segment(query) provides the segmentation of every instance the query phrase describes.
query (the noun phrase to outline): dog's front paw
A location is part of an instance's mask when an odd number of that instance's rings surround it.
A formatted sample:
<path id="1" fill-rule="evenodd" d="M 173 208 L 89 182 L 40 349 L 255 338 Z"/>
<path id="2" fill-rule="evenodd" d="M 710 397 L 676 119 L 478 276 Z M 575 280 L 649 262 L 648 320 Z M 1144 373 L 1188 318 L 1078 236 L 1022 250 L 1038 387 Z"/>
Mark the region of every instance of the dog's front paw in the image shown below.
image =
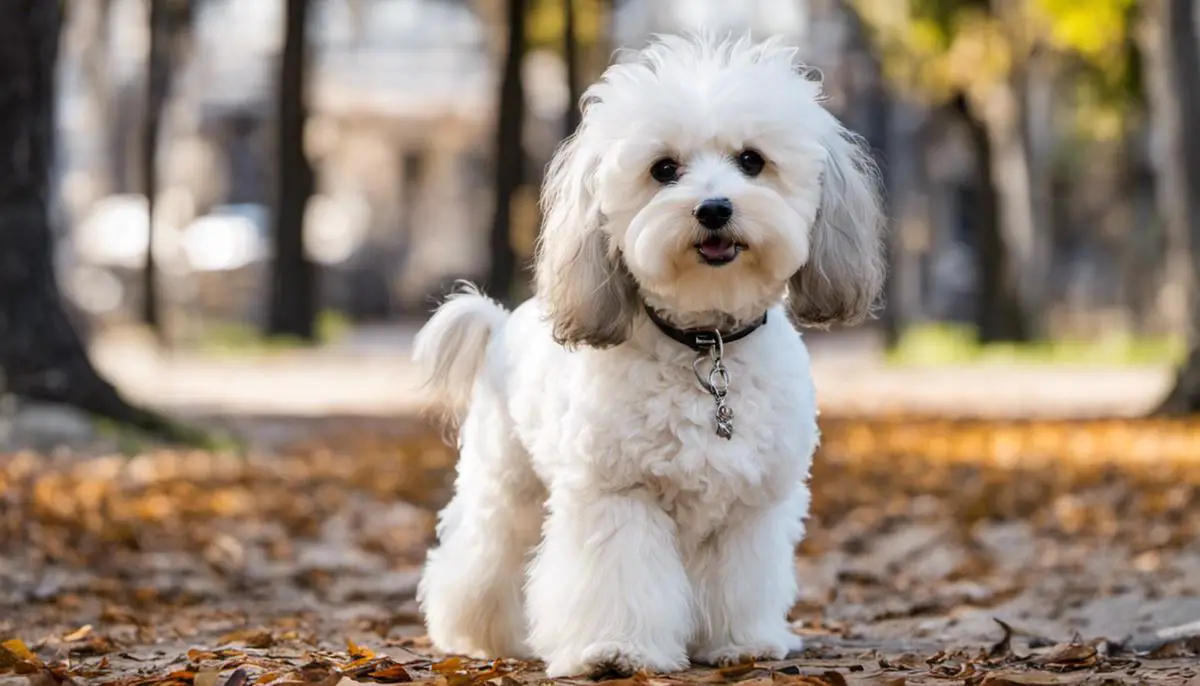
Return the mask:
<path id="1" fill-rule="evenodd" d="M 699 649 L 693 656 L 696 662 L 723 667 L 750 662 L 781 660 L 803 649 L 803 641 L 800 636 L 787 632 L 787 636 L 781 635 L 775 638 L 727 643 Z"/>
<path id="2" fill-rule="evenodd" d="M 688 659 L 682 650 L 675 654 L 669 654 L 665 651 L 646 650 L 628 642 L 598 642 L 585 648 L 577 654 L 559 656 L 549 661 L 546 672 L 548 677 L 585 676 L 593 677 L 608 675 L 629 676 L 641 671 L 652 673 L 666 673 L 680 671 L 688 667 Z"/>

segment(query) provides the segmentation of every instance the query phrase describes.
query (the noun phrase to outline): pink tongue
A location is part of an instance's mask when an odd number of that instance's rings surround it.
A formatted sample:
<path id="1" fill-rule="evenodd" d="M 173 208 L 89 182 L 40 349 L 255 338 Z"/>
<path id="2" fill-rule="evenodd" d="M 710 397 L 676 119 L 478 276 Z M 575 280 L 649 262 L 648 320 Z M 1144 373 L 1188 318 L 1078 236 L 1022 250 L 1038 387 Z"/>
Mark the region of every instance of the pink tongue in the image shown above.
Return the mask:
<path id="1" fill-rule="evenodd" d="M 729 257 L 734 249 L 734 245 L 731 241 L 720 239 L 710 239 L 701 243 L 700 248 L 701 254 L 710 259 Z"/>

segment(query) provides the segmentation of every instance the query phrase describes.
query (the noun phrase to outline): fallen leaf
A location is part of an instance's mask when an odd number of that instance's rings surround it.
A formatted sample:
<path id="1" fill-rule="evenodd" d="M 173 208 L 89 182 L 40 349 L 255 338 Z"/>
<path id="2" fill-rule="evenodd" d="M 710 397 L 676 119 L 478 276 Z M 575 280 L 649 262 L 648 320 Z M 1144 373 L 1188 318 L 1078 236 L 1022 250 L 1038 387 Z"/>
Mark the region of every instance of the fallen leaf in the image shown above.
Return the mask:
<path id="1" fill-rule="evenodd" d="M 747 662 L 714 669 L 696 678 L 687 680 L 699 683 L 727 683 L 733 681 L 743 681 L 752 675 L 767 677 L 769 674 L 767 669 L 752 662 Z"/>
<path id="2" fill-rule="evenodd" d="M 247 671 L 243 668 L 239 668 L 234 671 L 226 681 L 224 686 L 244 686 L 247 680 Z"/>
<path id="3" fill-rule="evenodd" d="M 989 658 L 1009 657 L 1012 653 L 1011 641 L 1013 636 L 1013 630 L 1011 626 L 1005 622 L 993 616 L 993 621 L 997 623 L 1003 631 L 1003 635 L 1001 639 L 990 647 L 987 654 Z"/>
<path id="4" fill-rule="evenodd" d="M 644 686 L 650 683 L 650 677 L 644 672 L 636 672 L 633 676 L 611 679 L 602 679 L 595 682 L 597 686 L 601 685 L 612 686 Z"/>
<path id="5" fill-rule="evenodd" d="M 62 637 L 63 641 L 68 643 L 81 641 L 93 633 L 93 627 L 89 624 L 83 626 L 72 632 Z"/>
<path id="6" fill-rule="evenodd" d="M 370 672 L 368 676 L 374 680 L 386 683 L 396 683 L 409 682 L 413 681 L 412 676 L 403 665 L 396 664 L 388 667 Z"/>
<path id="7" fill-rule="evenodd" d="M 984 678 L 979 686 L 1056 686 L 1071 682 L 1066 679 L 1044 674 L 1010 674 L 1006 675 L 992 674 Z"/>
<path id="8" fill-rule="evenodd" d="M 431 665 L 430 669 L 435 672 L 442 675 L 447 675 L 463 671 L 466 667 L 466 661 L 462 658 L 457 656 L 453 656 Z"/>
<path id="9" fill-rule="evenodd" d="M 906 653 L 894 659 L 880 658 L 878 663 L 881 668 L 890 670 L 909 671 L 926 668 L 927 664 L 920 657 L 912 653 Z"/>
<path id="10" fill-rule="evenodd" d="M 213 670 L 207 670 L 196 673 L 193 679 L 193 686 L 216 686 L 219 678 L 219 671 Z"/>
<path id="11" fill-rule="evenodd" d="M 273 646 L 275 642 L 274 637 L 271 632 L 263 629 L 257 630 L 240 630 L 228 633 L 219 638 L 218 642 L 222 644 L 235 643 L 243 643 L 247 648 L 260 649 L 269 648 Z"/>
<path id="12" fill-rule="evenodd" d="M 1172 659 L 1194 657 L 1200 655 L 1200 636 L 1190 636 L 1167 641 L 1147 650 L 1141 654 L 1151 659 Z"/>
<path id="13" fill-rule="evenodd" d="M 714 676 L 717 676 L 725 680 L 735 680 L 760 669 L 753 661 L 722 667 L 717 669 Z"/>
<path id="14" fill-rule="evenodd" d="M 369 648 L 355 644 L 350 638 L 346 640 L 348 652 L 352 658 L 359 659 L 368 658 L 366 659 L 375 658 L 375 653 Z"/>
<path id="15" fill-rule="evenodd" d="M 27 675 L 27 683 L 31 686 L 78 686 L 78 682 L 61 670 L 55 670 L 48 668 L 44 668 L 33 673 Z"/>
<path id="16" fill-rule="evenodd" d="M 973 663 L 967 662 L 965 663 L 943 663 L 935 665 L 929 670 L 932 675 L 940 678 L 960 680 L 968 680 L 977 675 L 977 669 Z"/>
<path id="17" fill-rule="evenodd" d="M 1089 644 L 1073 642 L 1059 645 L 1046 654 L 1035 659 L 1034 663 L 1040 666 L 1060 670 L 1070 670 L 1087 668 L 1095 665 L 1099 660 L 1096 648 Z"/>
<path id="18" fill-rule="evenodd" d="M 22 640 L 18 639 L 11 639 L 0 644 L 0 647 L 11 659 L 22 662 L 28 662 L 42 667 L 42 661 L 34 654 L 30 650 Z"/>
<path id="19" fill-rule="evenodd" d="M 831 670 L 818 674 L 807 674 L 791 675 L 778 672 L 773 672 L 771 681 L 775 684 L 784 684 L 790 686 L 847 686 L 847 681 L 841 673 Z"/>

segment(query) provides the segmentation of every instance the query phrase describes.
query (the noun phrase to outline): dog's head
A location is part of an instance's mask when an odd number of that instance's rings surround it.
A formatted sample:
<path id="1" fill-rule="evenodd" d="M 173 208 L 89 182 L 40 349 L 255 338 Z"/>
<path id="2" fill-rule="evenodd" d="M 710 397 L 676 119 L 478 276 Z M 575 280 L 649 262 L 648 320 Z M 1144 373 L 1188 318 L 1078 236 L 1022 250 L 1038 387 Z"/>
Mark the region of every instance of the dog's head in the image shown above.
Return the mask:
<path id="1" fill-rule="evenodd" d="M 584 95 L 582 126 L 557 151 L 549 167 L 542 197 L 546 220 L 539 242 L 536 267 L 537 287 L 561 344 L 606 347 L 623 342 L 644 300 L 679 315 L 717 313 L 742 321 L 752 319 L 786 294 L 794 319 L 802 326 L 857 322 L 869 313 L 881 289 L 884 271 L 880 239 L 883 221 L 876 168 L 861 139 L 847 131 L 821 104 L 822 88 L 796 60 L 796 51 L 777 42 L 666 36 L 658 38 L 630 60 L 613 65 Z"/>

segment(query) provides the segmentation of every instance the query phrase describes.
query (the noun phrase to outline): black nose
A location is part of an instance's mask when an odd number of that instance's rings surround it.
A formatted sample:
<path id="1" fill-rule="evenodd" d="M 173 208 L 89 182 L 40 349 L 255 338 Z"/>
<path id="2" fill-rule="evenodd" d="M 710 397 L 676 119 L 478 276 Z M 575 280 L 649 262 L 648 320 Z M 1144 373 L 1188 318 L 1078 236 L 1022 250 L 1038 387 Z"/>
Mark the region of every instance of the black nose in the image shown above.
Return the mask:
<path id="1" fill-rule="evenodd" d="M 693 213 L 700 224 L 709 230 L 718 230 L 727 224 L 733 213 L 733 204 L 728 198 L 711 198 L 703 201 L 694 208 Z"/>

